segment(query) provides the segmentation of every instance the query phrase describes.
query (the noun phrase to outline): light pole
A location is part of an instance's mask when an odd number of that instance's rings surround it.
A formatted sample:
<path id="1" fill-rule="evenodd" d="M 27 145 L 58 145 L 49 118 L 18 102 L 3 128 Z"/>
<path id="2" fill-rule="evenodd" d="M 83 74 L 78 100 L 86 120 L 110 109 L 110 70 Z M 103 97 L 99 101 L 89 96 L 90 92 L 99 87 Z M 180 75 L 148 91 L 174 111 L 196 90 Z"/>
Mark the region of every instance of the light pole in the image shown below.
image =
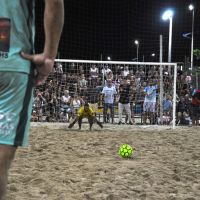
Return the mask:
<path id="1" fill-rule="evenodd" d="M 192 11 L 192 31 L 191 46 L 191 72 L 193 68 L 193 52 L 194 38 L 194 7 L 191 3 L 188 8 L 189 8 L 190 11 Z"/>
<path id="2" fill-rule="evenodd" d="M 140 41 L 136 40 L 134 42 L 137 48 L 137 62 L 139 62 L 139 42 Z M 138 64 L 137 66 L 137 71 L 138 69 Z"/>
<path id="3" fill-rule="evenodd" d="M 173 12 L 172 10 L 166 10 L 162 16 L 162 19 L 165 20 L 169 20 L 169 37 L 168 52 L 168 62 L 171 62 L 171 56 L 172 42 L 172 26 Z"/>
<path id="4" fill-rule="evenodd" d="M 137 63 L 139 60 L 139 42 L 140 41 L 136 40 L 134 42 L 137 48 Z"/>

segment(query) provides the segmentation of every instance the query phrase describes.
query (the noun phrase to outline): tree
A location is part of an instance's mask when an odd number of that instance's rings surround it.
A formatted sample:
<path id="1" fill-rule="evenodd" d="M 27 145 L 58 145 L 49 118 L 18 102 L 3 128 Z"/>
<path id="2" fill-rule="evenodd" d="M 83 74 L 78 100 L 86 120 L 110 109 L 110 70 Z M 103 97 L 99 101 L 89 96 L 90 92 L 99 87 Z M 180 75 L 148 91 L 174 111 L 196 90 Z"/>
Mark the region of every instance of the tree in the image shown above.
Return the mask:
<path id="1" fill-rule="evenodd" d="M 194 57 L 195 55 L 198 61 L 200 58 L 200 49 L 194 49 L 193 51 Z"/>

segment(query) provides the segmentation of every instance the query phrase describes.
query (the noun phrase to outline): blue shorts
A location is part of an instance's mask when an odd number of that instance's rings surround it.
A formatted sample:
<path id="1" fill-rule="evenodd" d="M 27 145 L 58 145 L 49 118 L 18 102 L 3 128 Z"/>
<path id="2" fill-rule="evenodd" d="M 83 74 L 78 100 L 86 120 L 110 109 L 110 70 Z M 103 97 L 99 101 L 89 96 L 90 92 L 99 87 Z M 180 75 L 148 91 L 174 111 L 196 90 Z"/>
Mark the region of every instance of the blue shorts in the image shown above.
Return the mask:
<path id="1" fill-rule="evenodd" d="M 3 144 L 17 146 L 27 146 L 28 142 L 30 122 L 32 108 L 32 104 L 33 82 L 32 75 L 26 73 L 12 72 L 0 72 L 0 144 Z"/>

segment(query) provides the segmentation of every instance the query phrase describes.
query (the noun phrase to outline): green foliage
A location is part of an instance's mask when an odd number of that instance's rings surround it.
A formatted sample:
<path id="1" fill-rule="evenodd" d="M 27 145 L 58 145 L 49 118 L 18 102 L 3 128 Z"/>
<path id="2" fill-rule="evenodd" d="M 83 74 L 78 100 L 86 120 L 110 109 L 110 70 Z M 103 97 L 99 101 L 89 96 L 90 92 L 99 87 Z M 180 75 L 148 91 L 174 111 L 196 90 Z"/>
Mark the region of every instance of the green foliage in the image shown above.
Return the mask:
<path id="1" fill-rule="evenodd" d="M 194 57 L 195 55 L 197 59 L 200 59 L 200 49 L 194 49 L 193 51 Z"/>

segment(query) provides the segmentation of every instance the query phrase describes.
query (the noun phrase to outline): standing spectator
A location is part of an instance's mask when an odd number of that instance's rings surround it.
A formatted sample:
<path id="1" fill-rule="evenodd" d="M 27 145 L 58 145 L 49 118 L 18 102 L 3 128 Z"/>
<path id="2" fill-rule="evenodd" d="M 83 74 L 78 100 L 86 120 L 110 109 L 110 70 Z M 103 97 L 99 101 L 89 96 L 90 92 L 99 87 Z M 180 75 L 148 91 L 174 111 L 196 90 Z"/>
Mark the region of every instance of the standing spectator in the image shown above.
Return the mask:
<path id="1" fill-rule="evenodd" d="M 157 91 L 158 87 L 156 84 L 155 85 L 151 79 L 148 83 L 148 84 L 144 89 L 145 97 L 143 106 L 143 110 L 144 114 L 143 119 L 144 124 L 148 123 L 147 122 L 147 118 L 151 119 L 150 120 L 150 124 L 154 124 L 155 123 L 155 119 L 156 103 L 157 94 L 156 89 Z"/>
<path id="2" fill-rule="evenodd" d="M 66 87 L 67 83 L 67 75 L 66 74 L 62 74 L 60 81 L 60 85 Z"/>
<path id="3" fill-rule="evenodd" d="M 109 79 L 113 80 L 113 74 L 111 70 L 110 72 L 106 73 L 105 79 L 108 80 Z"/>
<path id="4" fill-rule="evenodd" d="M 99 71 L 96 65 L 97 64 L 92 64 L 92 65 L 89 72 L 92 79 L 93 78 L 95 79 L 98 78 Z"/>
<path id="5" fill-rule="evenodd" d="M 0 138 L 0 200 L 4 199 L 6 189 L 8 172 L 18 146 L 28 146 L 28 139 L 29 121 L 31 117 L 32 92 L 33 84 L 40 85 L 46 80 L 54 65 L 54 61 L 56 56 L 64 19 L 64 9 L 63 0 L 50 0 L 45 1 L 44 27 L 45 31 L 45 36 L 44 51 L 39 54 L 30 55 L 34 50 L 34 41 L 33 37 L 35 28 L 34 23 L 34 6 L 35 2 L 34 0 L 24 1 L 13 1 L 1 0 L 0 13 L 0 23 L 4 25 L 3 31 L 5 31 L 8 44 L 6 49 L 0 49 L 6 56 L 6 58 L 0 58 L 0 106 L 1 119 Z M 38 76 L 33 77 L 31 66 L 34 66 Z"/>
<path id="6" fill-rule="evenodd" d="M 93 87 L 87 89 L 86 98 L 88 99 L 86 99 L 90 106 L 94 112 L 95 115 L 95 117 L 98 112 L 98 105 L 100 98 L 101 87 L 97 86 L 96 87 L 96 83 L 94 83 Z"/>
<path id="7" fill-rule="evenodd" d="M 172 119 L 172 108 L 173 106 L 172 102 L 171 97 L 172 96 L 168 95 L 167 94 L 166 99 L 163 100 L 163 124 L 169 125 Z"/>
<path id="8" fill-rule="evenodd" d="M 122 124 L 122 117 L 123 111 L 125 108 L 126 113 L 128 116 L 129 124 L 132 125 L 133 125 L 133 122 L 131 118 L 130 100 L 130 94 L 131 88 L 126 78 L 125 79 L 124 77 L 123 82 L 119 87 L 119 94 L 120 96 L 118 106 L 119 117 L 119 121 L 118 123 L 119 125 Z"/>
<path id="9" fill-rule="evenodd" d="M 90 84 L 91 86 L 93 82 L 98 82 L 99 77 L 99 73 L 98 69 L 95 64 L 92 64 L 92 65 L 89 71 L 90 77 L 89 76 Z"/>
<path id="10" fill-rule="evenodd" d="M 128 66 L 125 66 L 123 72 L 122 70 L 122 75 L 123 77 L 127 77 L 129 74 L 130 73 L 129 70 Z"/>
<path id="11" fill-rule="evenodd" d="M 200 90 L 196 90 L 196 92 L 195 90 L 192 96 L 192 105 L 191 103 L 192 109 L 192 124 L 195 125 L 199 125 L 200 113 Z"/>
<path id="12" fill-rule="evenodd" d="M 102 76 L 105 78 L 109 72 L 113 72 L 112 71 L 108 66 L 109 65 L 105 65 L 102 70 Z"/>
<path id="13" fill-rule="evenodd" d="M 65 118 L 68 122 L 71 116 L 71 106 L 70 108 L 71 100 L 71 95 L 70 97 L 69 92 L 70 91 L 66 90 L 65 89 L 64 94 L 61 98 L 61 108 L 60 119 L 63 121 L 65 121 Z"/>
<path id="14" fill-rule="evenodd" d="M 104 123 L 108 122 L 108 116 L 107 112 L 109 108 L 110 110 L 111 115 L 112 123 L 114 123 L 114 100 L 115 96 L 117 93 L 115 86 L 112 84 L 112 80 L 108 79 L 110 80 L 107 80 L 107 85 L 104 87 L 102 92 L 104 100 L 103 115 L 104 119 Z"/>
<path id="15" fill-rule="evenodd" d="M 84 67 L 85 66 L 81 65 L 79 67 L 79 75 L 85 74 L 84 73 Z"/>
<path id="16" fill-rule="evenodd" d="M 61 63 L 56 63 L 55 68 L 55 72 L 58 74 L 63 74 L 63 67 Z"/>
<path id="17" fill-rule="evenodd" d="M 47 121 L 53 121 L 51 122 L 57 121 L 58 117 L 58 101 L 56 95 L 57 94 L 53 94 L 52 93 L 51 98 L 49 102 L 49 111 L 50 115 L 47 117 Z"/>

